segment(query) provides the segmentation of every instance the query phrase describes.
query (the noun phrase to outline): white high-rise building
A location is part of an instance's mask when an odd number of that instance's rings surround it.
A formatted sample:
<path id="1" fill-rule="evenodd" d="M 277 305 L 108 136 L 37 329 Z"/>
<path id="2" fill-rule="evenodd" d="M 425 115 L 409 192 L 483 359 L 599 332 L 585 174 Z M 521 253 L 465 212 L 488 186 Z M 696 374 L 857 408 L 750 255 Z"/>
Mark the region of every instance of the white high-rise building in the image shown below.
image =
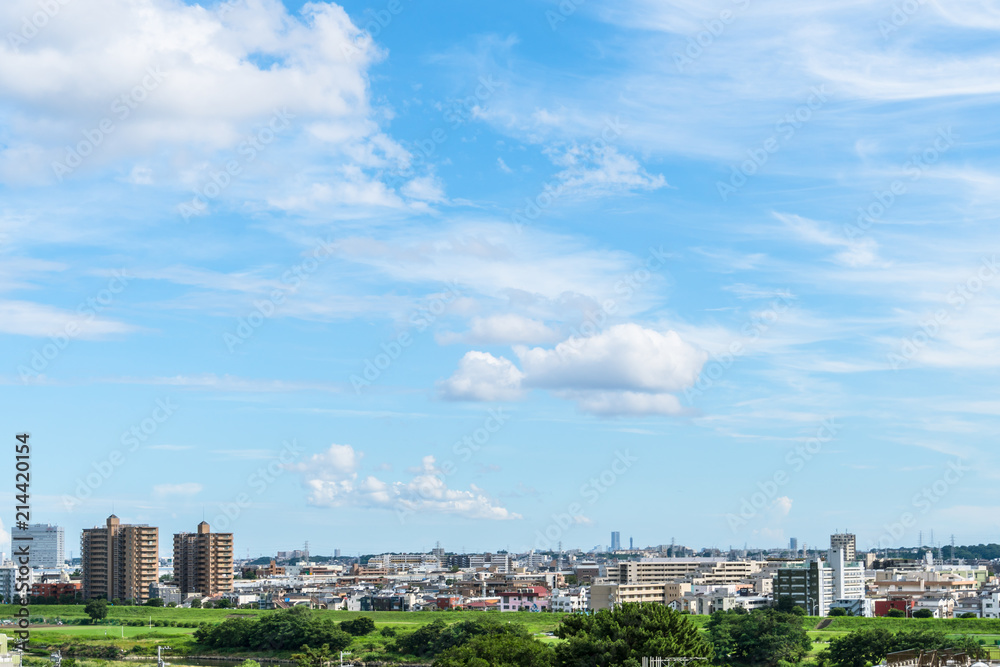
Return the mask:
<path id="1" fill-rule="evenodd" d="M 64 531 L 63 527 L 45 524 L 33 524 L 23 531 L 18 531 L 18 536 L 30 537 L 30 566 L 34 568 L 58 568 L 65 564 L 64 537 Z"/>

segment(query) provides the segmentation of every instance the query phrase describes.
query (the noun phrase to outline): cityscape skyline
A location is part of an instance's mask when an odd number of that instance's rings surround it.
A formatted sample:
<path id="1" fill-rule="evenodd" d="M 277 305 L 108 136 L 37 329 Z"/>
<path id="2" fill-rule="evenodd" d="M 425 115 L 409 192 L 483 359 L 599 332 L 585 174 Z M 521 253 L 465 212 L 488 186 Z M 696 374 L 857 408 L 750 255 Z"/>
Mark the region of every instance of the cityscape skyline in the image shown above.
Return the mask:
<path id="1" fill-rule="evenodd" d="M 236 536 L 236 550 L 264 554 L 310 541 L 316 551 L 431 550 L 436 542 L 474 551 L 604 545 L 613 530 L 641 544 L 679 542 L 717 547 L 824 543 L 827 526 L 850 525 L 860 549 L 920 542 L 920 532 L 974 544 L 1000 541 L 996 377 L 1000 346 L 997 216 L 998 152 L 995 8 L 973 0 L 925 4 L 896 22 L 894 0 L 854 3 L 587 1 L 518 0 L 483 4 L 278 0 L 74 0 L 40 15 L 37 0 L 0 2 L 0 351 L 0 401 L 6 433 L 31 433 L 31 517 L 77 533 L 113 514 L 178 533 L 201 520 Z M 0 541 L 8 540 L 14 516 L 6 515 Z"/>

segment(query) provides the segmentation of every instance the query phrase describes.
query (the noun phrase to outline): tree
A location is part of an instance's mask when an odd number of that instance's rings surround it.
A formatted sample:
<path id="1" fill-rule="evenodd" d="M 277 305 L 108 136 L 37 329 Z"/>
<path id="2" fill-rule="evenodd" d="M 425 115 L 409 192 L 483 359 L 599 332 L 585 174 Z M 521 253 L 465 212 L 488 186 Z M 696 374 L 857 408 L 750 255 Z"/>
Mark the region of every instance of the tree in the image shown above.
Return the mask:
<path id="1" fill-rule="evenodd" d="M 532 638 L 509 634 L 479 635 L 465 643 L 447 650 L 440 654 L 433 664 L 434 667 L 552 667 L 555 655 L 551 648 Z"/>
<path id="2" fill-rule="evenodd" d="M 933 612 L 928 609 L 920 609 L 913 612 L 912 617 L 915 618 L 933 618 L 934 616 Z"/>
<path id="3" fill-rule="evenodd" d="M 895 633 L 885 628 L 869 628 L 860 630 L 832 639 L 828 648 L 821 652 L 821 659 L 834 667 L 865 667 L 879 664 L 887 654 L 905 650 L 921 650 L 926 651 L 946 649 L 958 649 L 966 652 L 974 659 L 979 659 L 985 652 L 974 638 L 968 637 L 949 638 L 944 632 L 933 630 L 912 630 Z"/>
<path id="4" fill-rule="evenodd" d="M 892 608 L 886 613 L 886 617 L 893 618 L 902 618 L 906 616 L 904 611 L 896 608 Z"/>
<path id="5" fill-rule="evenodd" d="M 313 649 L 307 645 L 303 645 L 301 653 L 292 654 L 292 659 L 296 661 L 298 667 L 324 667 L 333 657 L 329 645 L 325 644 L 319 648 Z"/>
<path id="6" fill-rule="evenodd" d="M 523 625 L 517 623 L 503 622 L 491 617 L 482 617 L 474 620 L 464 621 L 448 625 L 440 619 L 399 637 L 394 644 L 396 652 L 406 655 L 411 655 L 424 658 L 436 656 L 453 647 L 462 645 L 479 636 L 511 635 L 530 639 L 530 634 Z"/>
<path id="7" fill-rule="evenodd" d="M 774 609 L 761 609 L 745 614 L 739 614 L 732 611 L 713 613 L 707 625 L 708 635 L 718 658 L 733 663 L 776 666 L 783 662 L 798 663 L 810 651 L 812 644 L 799 616 L 794 613 L 781 612 Z"/>
<path id="8" fill-rule="evenodd" d="M 973 612 L 967 612 L 959 615 L 959 618 L 967 619 L 970 618 L 978 618 L 977 614 Z"/>
<path id="9" fill-rule="evenodd" d="M 201 599 L 195 599 L 191 600 L 190 605 L 191 608 L 200 608 L 202 607 L 202 603 Z"/>
<path id="10" fill-rule="evenodd" d="M 582 665 L 638 665 L 643 656 L 680 657 L 713 657 L 713 646 L 702 637 L 689 618 L 660 604 L 652 603 L 624 603 L 612 609 L 603 609 L 592 615 L 572 615 L 565 617 L 555 634 L 566 641 L 556 647 L 556 665 L 563 667 L 574 667 Z"/>
<path id="11" fill-rule="evenodd" d="M 106 599 L 100 598 L 96 598 L 89 601 L 86 605 L 84 610 L 87 615 L 91 618 L 92 622 L 105 619 L 108 615 L 108 603 Z"/>
<path id="12" fill-rule="evenodd" d="M 831 609 L 829 613 L 829 617 L 840 617 L 847 616 L 847 611 L 843 608 L 837 607 Z"/>
<path id="13" fill-rule="evenodd" d="M 364 636 L 369 634 L 375 630 L 375 622 L 369 617 L 362 616 L 354 619 L 341 622 L 340 628 L 349 634 L 355 636 Z"/>
<path id="14" fill-rule="evenodd" d="M 164 607 L 164 602 L 162 598 L 151 598 L 146 601 L 145 605 L 152 607 Z"/>
<path id="15" fill-rule="evenodd" d="M 225 609 L 232 608 L 232 601 L 227 598 L 221 598 L 214 602 L 214 608 L 219 609 Z"/>

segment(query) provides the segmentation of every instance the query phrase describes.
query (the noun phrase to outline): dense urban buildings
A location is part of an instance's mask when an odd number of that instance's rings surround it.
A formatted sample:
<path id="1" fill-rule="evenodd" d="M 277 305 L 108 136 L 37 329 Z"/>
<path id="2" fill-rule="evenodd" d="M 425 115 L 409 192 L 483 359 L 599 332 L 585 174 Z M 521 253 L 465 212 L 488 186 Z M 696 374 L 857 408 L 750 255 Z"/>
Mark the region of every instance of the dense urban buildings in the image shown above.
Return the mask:
<path id="1" fill-rule="evenodd" d="M 145 525 L 120 524 L 118 516 L 112 515 L 107 519 L 106 526 L 83 530 L 81 540 L 81 568 L 84 599 L 97 598 L 133 600 L 137 603 L 144 603 L 149 597 L 149 586 L 158 582 L 158 528 Z"/>
<path id="2" fill-rule="evenodd" d="M 179 588 L 181 599 L 185 599 L 194 592 L 203 597 L 233 591 L 233 533 L 212 533 L 207 522 L 203 521 L 197 525 L 197 533 L 178 533 L 173 536 L 173 555 L 174 585 Z"/>

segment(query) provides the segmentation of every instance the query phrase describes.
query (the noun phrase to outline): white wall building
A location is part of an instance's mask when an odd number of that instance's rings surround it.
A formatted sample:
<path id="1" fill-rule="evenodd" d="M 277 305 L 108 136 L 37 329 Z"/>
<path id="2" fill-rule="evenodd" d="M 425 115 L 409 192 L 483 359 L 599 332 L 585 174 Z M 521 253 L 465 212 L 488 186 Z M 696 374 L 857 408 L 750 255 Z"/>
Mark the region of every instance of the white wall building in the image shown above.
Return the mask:
<path id="1" fill-rule="evenodd" d="M 64 536 L 64 531 L 63 527 L 45 524 L 30 524 L 27 530 L 18 531 L 18 536 L 30 537 L 30 566 L 34 568 L 59 568 L 63 566 L 65 561 Z"/>

